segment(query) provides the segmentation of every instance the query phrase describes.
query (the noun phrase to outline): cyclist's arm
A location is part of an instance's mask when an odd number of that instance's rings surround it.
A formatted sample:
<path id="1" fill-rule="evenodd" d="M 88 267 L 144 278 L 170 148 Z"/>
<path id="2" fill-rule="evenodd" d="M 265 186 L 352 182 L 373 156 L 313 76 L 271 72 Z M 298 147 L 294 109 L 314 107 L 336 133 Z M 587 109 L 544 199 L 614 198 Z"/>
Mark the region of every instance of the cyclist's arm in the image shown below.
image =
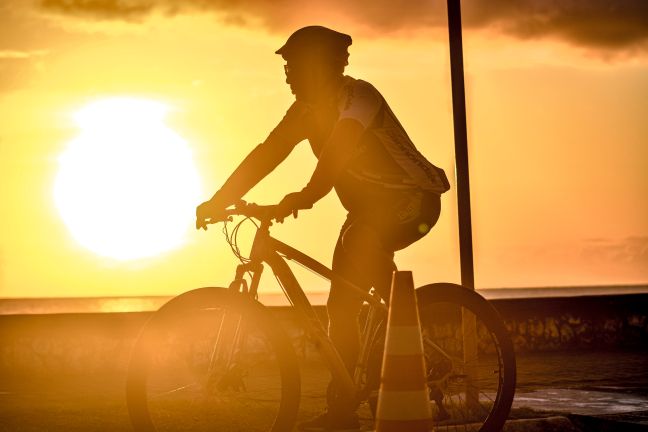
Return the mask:
<path id="1" fill-rule="evenodd" d="M 377 115 L 383 103 L 383 99 L 379 92 L 370 84 L 360 80 L 356 80 L 353 85 L 353 89 L 343 101 L 339 119 L 335 126 L 331 135 L 324 147 L 315 170 L 308 184 L 300 194 L 307 206 L 311 205 L 329 193 L 339 176 L 358 152 L 360 145 L 360 141 L 365 130 L 369 128 Z"/>
<path id="2" fill-rule="evenodd" d="M 323 149 L 316 167 L 307 186 L 301 192 L 302 198 L 307 205 L 311 205 L 326 195 L 330 192 L 339 176 L 356 154 L 363 133 L 365 128 L 360 122 L 352 118 L 344 118 L 337 122 L 329 139 Z"/>
<path id="3" fill-rule="evenodd" d="M 242 197 L 260 181 L 276 168 L 290 153 L 294 145 L 284 145 L 287 143 L 276 143 L 271 140 L 266 140 L 251 151 L 235 170 L 218 191 L 214 195 L 211 200 L 218 203 L 224 208 L 232 204 Z"/>
<path id="4" fill-rule="evenodd" d="M 271 133 L 266 140 L 251 151 L 239 165 L 218 191 L 214 195 L 211 200 L 220 207 L 225 208 L 234 203 L 244 195 L 278 166 L 291 152 L 296 145 L 305 138 L 300 127 L 300 117 L 303 113 L 303 108 L 296 104 L 292 105 L 283 119 Z"/>

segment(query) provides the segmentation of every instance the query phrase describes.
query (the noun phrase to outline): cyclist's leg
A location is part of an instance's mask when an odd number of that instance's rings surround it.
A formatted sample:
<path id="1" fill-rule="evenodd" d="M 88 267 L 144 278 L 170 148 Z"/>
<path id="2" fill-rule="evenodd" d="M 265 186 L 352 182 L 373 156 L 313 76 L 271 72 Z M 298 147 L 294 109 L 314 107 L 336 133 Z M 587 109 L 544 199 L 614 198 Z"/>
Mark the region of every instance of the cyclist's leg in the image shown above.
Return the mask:
<path id="1" fill-rule="evenodd" d="M 440 201 L 438 196 L 428 196 L 423 194 L 413 197 L 402 194 L 390 196 L 399 200 L 381 208 L 377 208 L 357 216 L 350 214 L 342 228 L 334 253 L 332 270 L 357 286 L 368 290 L 374 286 L 385 300 L 389 300 L 392 274 L 396 267 L 394 260 L 394 251 L 402 249 L 423 237 L 438 220 L 440 209 Z M 332 282 L 327 307 L 329 319 L 329 335 L 348 369 L 352 373 L 358 355 L 360 340 L 358 317 L 363 301 L 344 285 Z M 405 217 L 399 217 L 403 212 L 407 210 Z"/>
<path id="2" fill-rule="evenodd" d="M 389 300 L 392 274 L 396 267 L 394 260 L 394 252 L 404 248 L 425 236 L 438 219 L 440 212 L 440 200 L 438 195 L 418 193 L 419 194 L 402 194 L 388 196 L 393 201 L 382 208 L 377 208 L 357 216 L 350 214 L 342 228 L 334 253 L 332 269 L 349 281 L 366 290 L 374 286 L 385 300 Z M 359 348 L 359 332 L 357 318 L 363 301 L 344 286 L 332 282 L 327 307 L 329 318 L 329 336 L 340 353 L 348 369 L 353 371 Z"/>
<path id="3" fill-rule="evenodd" d="M 356 220 L 344 235 L 343 242 L 345 249 L 350 252 L 356 271 L 366 275 L 370 278 L 369 285 L 375 287 L 386 302 L 389 302 L 392 274 L 396 267 L 393 261 L 395 252 L 403 249 L 425 236 L 437 222 L 440 214 L 440 198 L 438 194 L 420 192 L 416 193 L 408 192 L 395 193 L 386 194 L 381 208 L 376 208 L 366 212 Z"/>
<path id="4" fill-rule="evenodd" d="M 355 281 L 362 282 L 360 286 L 369 290 L 370 287 L 375 287 L 381 295 L 388 293 L 393 271 L 397 269 L 394 260 L 394 251 L 385 247 L 381 234 L 377 227 L 365 218 L 360 217 L 347 227 L 342 236 L 342 240 L 339 267 L 347 277 L 353 277 Z M 340 291 L 348 291 L 345 287 L 341 287 Z"/>
<path id="5" fill-rule="evenodd" d="M 392 274 L 396 267 L 393 261 L 394 252 L 405 248 L 425 236 L 437 222 L 440 214 L 440 199 L 439 195 L 422 193 L 416 194 L 401 193 L 403 194 L 391 194 L 387 199 L 377 202 L 392 204 L 368 213 L 363 219 L 366 225 L 377 237 L 379 246 L 374 246 L 373 251 L 380 250 L 383 254 L 390 254 L 392 259 L 390 265 L 386 264 L 378 253 L 355 253 L 359 257 L 365 257 L 360 261 L 356 264 L 365 268 L 359 272 L 372 274 L 371 286 L 375 287 L 383 299 L 388 303 L 390 298 Z M 382 346 L 384 341 L 380 336 L 374 342 L 376 349 L 371 351 L 366 378 L 366 390 L 369 395 L 370 406 L 374 411 L 377 400 L 377 393 L 380 383 L 380 366 L 382 362 Z"/>
<path id="6" fill-rule="evenodd" d="M 350 374 L 352 374 L 357 360 L 360 343 L 360 335 L 358 319 L 363 301 L 355 293 L 336 281 L 332 281 L 327 306 L 329 321 L 329 336 Z M 330 381 L 327 391 L 327 410 L 325 414 L 300 425 L 300 430 L 315 430 L 314 426 L 323 424 L 330 426 L 334 424 L 347 426 L 351 429 L 358 425 L 358 419 L 355 413 L 356 406 L 348 406 L 338 403 L 336 390 L 334 381 Z M 369 279 L 355 269 L 352 263 L 350 255 L 343 247 L 343 233 L 352 225 L 354 218 L 350 214 L 341 230 L 334 252 L 332 270 L 350 282 L 361 288 L 369 289 L 370 285 Z"/>
<path id="7" fill-rule="evenodd" d="M 348 370 L 352 372 L 358 354 L 360 337 L 358 321 L 358 317 L 362 304 L 362 300 L 345 286 L 332 280 L 327 306 L 329 321 L 329 336 L 342 358 Z M 353 264 L 353 257 L 350 252 L 343 247 L 343 235 L 354 223 L 354 219 L 350 214 L 341 230 L 335 249 L 333 257 L 332 270 L 355 285 L 368 291 L 370 287 L 370 279 L 366 275 L 358 271 Z"/>

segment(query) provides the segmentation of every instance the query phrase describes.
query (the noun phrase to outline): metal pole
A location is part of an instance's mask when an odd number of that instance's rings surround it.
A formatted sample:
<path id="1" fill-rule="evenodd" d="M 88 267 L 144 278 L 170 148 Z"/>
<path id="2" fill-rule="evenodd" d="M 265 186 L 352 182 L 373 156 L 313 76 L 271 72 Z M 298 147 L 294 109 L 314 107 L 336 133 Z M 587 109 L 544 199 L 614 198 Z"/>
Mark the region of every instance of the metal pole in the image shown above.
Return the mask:
<path id="1" fill-rule="evenodd" d="M 460 0 L 447 0 L 448 14 L 451 73 L 454 131 L 457 185 L 459 229 L 461 278 L 461 284 L 474 290 L 474 273 L 470 198 L 467 138 L 466 113 L 462 43 L 462 32 Z"/>
<path id="2" fill-rule="evenodd" d="M 474 272 L 469 177 L 466 113 L 464 75 L 463 64 L 462 32 L 460 0 L 447 0 L 451 72 L 455 148 L 459 228 L 461 280 L 463 286 L 474 289 Z M 476 318 L 470 311 L 462 308 L 462 328 L 465 371 L 467 375 L 467 380 L 465 389 L 467 406 L 475 414 L 479 412 L 479 391 L 477 387 L 477 377 L 478 349 Z"/>

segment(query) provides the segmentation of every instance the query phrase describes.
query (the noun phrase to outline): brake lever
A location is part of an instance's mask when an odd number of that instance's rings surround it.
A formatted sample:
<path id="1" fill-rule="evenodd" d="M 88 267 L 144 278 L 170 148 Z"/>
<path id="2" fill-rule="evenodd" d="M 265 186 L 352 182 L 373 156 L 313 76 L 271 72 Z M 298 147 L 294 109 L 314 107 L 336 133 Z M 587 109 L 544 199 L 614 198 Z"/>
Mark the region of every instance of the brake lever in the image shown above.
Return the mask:
<path id="1" fill-rule="evenodd" d="M 202 229 L 206 231 L 207 231 L 207 222 L 204 220 L 201 221 L 198 219 L 197 218 L 195 224 L 196 230 Z"/>
<path id="2" fill-rule="evenodd" d="M 208 230 L 208 225 L 213 224 L 220 222 L 231 222 L 234 220 L 232 216 L 226 216 L 228 217 L 216 220 L 212 218 L 208 220 L 204 220 L 200 221 L 197 218 L 196 223 L 196 229 L 202 229 L 206 231 Z"/>

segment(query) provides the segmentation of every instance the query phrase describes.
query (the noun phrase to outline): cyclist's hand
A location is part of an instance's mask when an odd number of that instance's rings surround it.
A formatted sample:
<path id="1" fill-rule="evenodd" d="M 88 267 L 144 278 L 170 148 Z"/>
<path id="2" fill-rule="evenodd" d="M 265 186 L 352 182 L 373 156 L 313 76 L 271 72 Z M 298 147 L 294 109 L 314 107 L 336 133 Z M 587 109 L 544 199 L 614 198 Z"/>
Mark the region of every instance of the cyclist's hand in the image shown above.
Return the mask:
<path id="1" fill-rule="evenodd" d="M 292 214 L 295 218 L 298 216 L 298 210 L 303 209 L 307 209 L 312 208 L 312 203 L 308 202 L 304 199 L 304 195 L 300 192 L 294 192 L 296 193 L 291 193 L 285 196 L 277 206 L 276 211 L 275 217 L 276 221 L 281 223 L 286 217 Z"/>
<path id="2" fill-rule="evenodd" d="M 196 209 L 196 229 L 201 229 L 207 230 L 208 220 L 212 219 L 223 212 L 224 208 L 220 205 L 212 200 L 209 200 L 199 205 Z"/>

